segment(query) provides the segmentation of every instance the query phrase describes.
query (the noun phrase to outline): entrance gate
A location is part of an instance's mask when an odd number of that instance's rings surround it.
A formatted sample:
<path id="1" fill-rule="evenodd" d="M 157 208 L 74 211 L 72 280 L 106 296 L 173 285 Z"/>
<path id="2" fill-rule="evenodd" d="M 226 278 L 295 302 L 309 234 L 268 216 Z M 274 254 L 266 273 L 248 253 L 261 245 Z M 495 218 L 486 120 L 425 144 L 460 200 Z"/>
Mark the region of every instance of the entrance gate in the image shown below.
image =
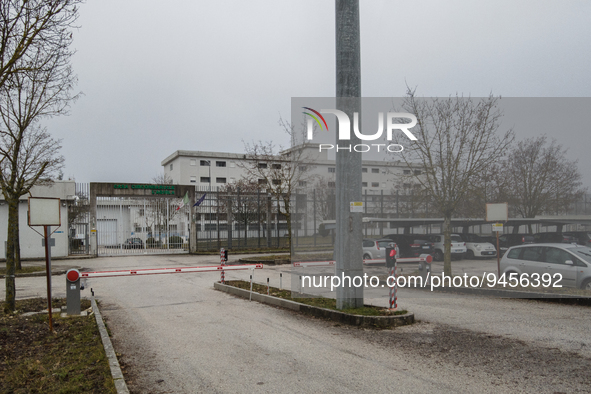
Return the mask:
<path id="1" fill-rule="evenodd" d="M 195 190 L 193 186 L 116 183 L 115 183 L 90 183 L 90 254 L 102 256 L 130 254 L 165 253 L 184 253 L 195 250 L 195 223 L 190 219 L 194 217 Z M 187 204 L 182 203 L 185 196 L 190 200 Z"/>

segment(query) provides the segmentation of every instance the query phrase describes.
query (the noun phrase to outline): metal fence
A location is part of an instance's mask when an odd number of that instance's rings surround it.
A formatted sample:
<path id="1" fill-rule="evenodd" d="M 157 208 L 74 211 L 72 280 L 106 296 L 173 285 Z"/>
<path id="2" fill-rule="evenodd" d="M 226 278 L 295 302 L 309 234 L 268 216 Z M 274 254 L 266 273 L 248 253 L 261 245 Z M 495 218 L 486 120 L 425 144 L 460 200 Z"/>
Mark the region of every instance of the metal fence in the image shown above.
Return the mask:
<path id="1" fill-rule="evenodd" d="M 177 211 L 182 200 L 174 198 L 116 198 L 98 197 L 96 220 L 99 255 L 151 253 L 178 253 L 187 252 L 191 220 L 195 222 L 197 230 L 197 251 L 218 250 L 222 247 L 231 249 L 282 248 L 291 245 L 298 250 L 331 249 L 334 243 L 335 197 L 335 188 L 299 189 L 290 197 L 289 211 L 285 210 L 284 199 L 267 193 L 260 189 L 247 191 L 236 188 L 230 191 L 226 188 L 196 187 L 196 199 L 201 201 L 194 216 L 190 215 L 190 204 Z M 401 231 L 397 224 L 386 219 L 440 217 L 433 204 L 419 191 L 411 188 L 405 188 L 393 192 L 365 189 L 362 198 L 363 204 L 363 236 L 374 238 Z M 77 200 L 69 203 L 69 228 L 70 254 L 87 254 L 89 250 L 89 184 L 76 184 Z M 591 210 L 591 195 L 584 195 L 581 201 L 573 204 L 558 214 L 589 214 Z M 457 217 L 482 217 L 483 203 L 466 204 Z M 415 231 L 431 232 L 431 227 Z M 290 232 L 287 226 L 291 226 L 291 244 L 288 236 Z M 378 218 L 384 221 L 366 220 L 370 218 Z"/>

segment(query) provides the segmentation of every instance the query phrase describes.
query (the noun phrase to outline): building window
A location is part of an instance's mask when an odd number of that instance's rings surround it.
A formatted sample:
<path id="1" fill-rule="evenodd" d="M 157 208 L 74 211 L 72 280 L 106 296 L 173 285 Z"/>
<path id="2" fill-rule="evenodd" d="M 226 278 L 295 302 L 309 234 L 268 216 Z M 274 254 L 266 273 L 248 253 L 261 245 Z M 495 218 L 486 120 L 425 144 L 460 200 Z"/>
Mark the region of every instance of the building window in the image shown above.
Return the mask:
<path id="1" fill-rule="evenodd" d="M 367 187 L 368 185 L 368 183 L 366 182 L 362 182 L 362 187 Z"/>
<path id="2" fill-rule="evenodd" d="M 267 183 L 266 179 L 258 179 L 258 184 L 267 184 Z"/>
<path id="3" fill-rule="evenodd" d="M 281 184 L 281 180 L 279 179 L 273 179 L 272 182 L 274 185 L 279 185 Z"/>
<path id="4" fill-rule="evenodd" d="M 379 173 L 379 168 L 372 168 L 372 173 Z"/>
<path id="5" fill-rule="evenodd" d="M 226 167 L 226 161 L 216 161 L 216 167 Z"/>
<path id="6" fill-rule="evenodd" d="M 201 177 L 200 180 L 201 183 L 208 183 L 210 182 L 210 178 L 208 177 Z"/>
<path id="7" fill-rule="evenodd" d="M 235 178 L 234 177 L 230 177 L 230 183 L 234 183 L 235 182 Z"/>
<path id="8" fill-rule="evenodd" d="M 305 166 L 300 166 L 298 167 L 299 171 L 303 172 L 307 170 L 307 167 Z"/>
<path id="9" fill-rule="evenodd" d="M 386 183 L 384 182 L 382 182 L 382 186 L 380 187 L 385 188 L 386 188 Z"/>
<path id="10" fill-rule="evenodd" d="M 307 183 L 306 181 L 299 181 L 298 184 L 298 186 L 303 187 L 305 187 Z"/>
<path id="11" fill-rule="evenodd" d="M 192 183 L 196 183 L 196 178 L 195 176 L 191 176 L 190 178 L 190 182 Z"/>
<path id="12" fill-rule="evenodd" d="M 421 175 L 421 170 L 414 170 L 414 175 Z"/>
<path id="13" fill-rule="evenodd" d="M 403 173 L 404 175 L 408 175 L 412 172 L 409 170 L 403 170 Z"/>
<path id="14" fill-rule="evenodd" d="M 216 177 L 216 183 L 220 183 L 225 184 L 226 182 L 226 178 L 224 177 Z"/>
<path id="15" fill-rule="evenodd" d="M 336 187 L 336 183 L 331 181 L 328 182 L 328 187 L 332 188 Z"/>
<path id="16" fill-rule="evenodd" d="M 411 184 L 409 183 L 404 183 L 403 186 L 405 189 L 409 189 L 411 186 Z"/>
<path id="17" fill-rule="evenodd" d="M 171 163 L 169 167 L 171 172 L 173 169 L 173 164 Z"/>
<path id="18" fill-rule="evenodd" d="M 379 182 L 372 182 L 372 187 L 379 187 Z"/>
<path id="19" fill-rule="evenodd" d="M 367 173 L 368 172 L 367 168 L 362 168 L 362 173 Z"/>
<path id="20" fill-rule="evenodd" d="M 272 169 L 281 169 L 281 164 L 272 164 Z"/>
<path id="21" fill-rule="evenodd" d="M 210 166 L 210 162 L 206 160 L 200 160 L 200 166 Z"/>
<path id="22" fill-rule="evenodd" d="M 336 168 L 332 167 L 329 167 L 328 170 L 329 173 L 336 173 Z"/>
<path id="23" fill-rule="evenodd" d="M 196 166 L 196 161 L 195 159 L 191 159 L 190 161 L 190 165 L 192 166 Z"/>
<path id="24" fill-rule="evenodd" d="M 258 168 L 262 168 L 263 169 L 267 168 L 267 163 L 258 163 Z"/>
<path id="25" fill-rule="evenodd" d="M 230 162 L 230 167 L 233 168 L 235 168 L 235 162 L 233 161 Z"/>

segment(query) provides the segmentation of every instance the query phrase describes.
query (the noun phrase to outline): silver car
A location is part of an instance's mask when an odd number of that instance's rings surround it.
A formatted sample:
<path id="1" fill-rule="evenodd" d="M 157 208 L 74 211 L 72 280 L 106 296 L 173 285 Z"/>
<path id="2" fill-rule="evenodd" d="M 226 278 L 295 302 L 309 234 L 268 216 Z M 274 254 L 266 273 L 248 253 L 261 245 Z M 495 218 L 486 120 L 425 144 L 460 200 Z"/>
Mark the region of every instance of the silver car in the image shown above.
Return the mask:
<path id="1" fill-rule="evenodd" d="M 398 247 L 395 242 L 390 239 L 364 239 L 362 244 L 363 248 L 363 260 L 381 259 L 385 260 L 385 256 L 386 248 L 390 246 L 395 248 L 396 252 L 396 256 L 399 256 L 399 251 Z"/>
<path id="2" fill-rule="evenodd" d="M 573 244 L 530 244 L 511 247 L 500 261 L 500 270 L 508 276 L 515 273 L 519 279 L 523 273 L 531 277 L 532 274 L 546 275 L 545 278 L 551 278 L 554 285 L 556 278 L 561 278 L 560 285 L 567 287 L 574 287 L 591 290 L 591 248 Z"/>

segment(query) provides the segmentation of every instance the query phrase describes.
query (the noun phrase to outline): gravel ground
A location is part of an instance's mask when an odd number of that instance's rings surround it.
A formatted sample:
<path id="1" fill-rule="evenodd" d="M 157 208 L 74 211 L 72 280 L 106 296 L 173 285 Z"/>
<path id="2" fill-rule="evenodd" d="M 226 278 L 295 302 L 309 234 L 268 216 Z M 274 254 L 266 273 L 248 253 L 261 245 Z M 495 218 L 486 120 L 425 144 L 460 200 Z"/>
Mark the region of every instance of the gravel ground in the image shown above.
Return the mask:
<path id="1" fill-rule="evenodd" d="M 591 359 L 591 309 L 530 301 L 492 299 L 415 291 L 400 292 L 400 306 L 414 312 L 420 322 L 412 326 L 383 331 L 353 328 L 241 299 L 213 290 L 212 283 L 220 278 L 218 273 L 90 279 L 87 286 L 93 287 L 113 336 L 115 350 L 120 353 L 129 386 L 133 393 L 260 392 L 424 392 L 506 393 L 519 392 L 554 393 L 589 392 Z M 79 265 L 95 269 L 115 269 L 205 265 L 215 262 L 212 257 L 174 256 L 132 257 L 86 260 Z M 16 279 L 22 295 L 44 291 L 44 278 Z M 255 276 L 262 283 L 269 275 L 272 285 L 278 285 L 278 272 L 287 272 L 286 267 L 278 266 L 256 271 Z M 366 292 L 366 299 L 375 305 L 388 302 L 380 290 Z M 248 278 L 248 271 L 233 271 L 227 278 Z M 53 286 L 66 288 L 64 276 L 55 278 Z M 287 286 L 289 281 L 284 274 L 283 285 Z"/>

